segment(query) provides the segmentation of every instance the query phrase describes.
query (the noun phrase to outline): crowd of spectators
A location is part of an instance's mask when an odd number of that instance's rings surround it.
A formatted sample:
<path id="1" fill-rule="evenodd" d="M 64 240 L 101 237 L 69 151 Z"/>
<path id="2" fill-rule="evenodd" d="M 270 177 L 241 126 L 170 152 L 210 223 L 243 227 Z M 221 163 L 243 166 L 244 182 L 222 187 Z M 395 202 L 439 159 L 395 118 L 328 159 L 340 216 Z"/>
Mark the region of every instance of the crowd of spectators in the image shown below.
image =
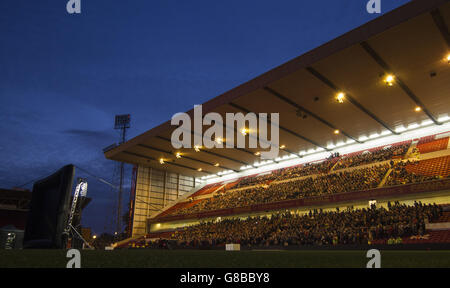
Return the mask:
<path id="1" fill-rule="evenodd" d="M 348 209 L 340 212 L 339 210 L 327 212 L 315 210 L 303 215 L 290 213 L 274 214 L 269 217 L 256 217 L 243 219 L 226 219 L 214 222 L 206 222 L 179 230 L 173 233 L 171 238 L 176 240 L 176 247 L 191 247 L 198 248 L 204 246 L 212 247 L 223 245 L 227 243 L 239 243 L 244 247 L 296 246 L 315 245 L 362 244 L 369 244 L 376 239 L 394 239 L 400 237 L 407 237 L 415 235 L 423 235 L 425 231 L 425 223 L 437 219 L 442 213 L 442 207 L 435 205 L 424 205 L 419 202 L 410 207 L 397 202 L 393 205 L 388 204 L 388 209 L 373 207 L 361 209 Z"/>
<path id="2" fill-rule="evenodd" d="M 405 155 L 411 143 L 404 143 L 404 144 L 389 146 L 370 152 L 370 151 L 348 157 L 342 157 L 335 167 L 334 170 L 342 169 L 352 167 L 378 162 L 389 160 L 396 156 L 400 157 Z"/>
<path id="3" fill-rule="evenodd" d="M 414 162 L 406 161 L 404 162 L 400 162 L 395 165 L 394 166 L 391 173 L 390 173 L 386 182 L 386 185 L 391 186 L 398 185 L 402 185 L 406 184 L 423 182 L 427 181 L 436 180 L 442 177 L 438 175 L 432 176 L 422 175 L 414 173 L 407 170 L 407 166 L 412 165 L 418 165 L 420 162 Z"/>
<path id="4" fill-rule="evenodd" d="M 340 155 L 333 155 L 323 161 L 275 171 L 273 173 L 255 177 L 248 177 L 244 179 L 234 188 L 239 188 L 247 186 L 254 186 L 247 189 L 223 191 L 192 206 L 176 210 L 173 215 L 187 214 L 231 208 L 245 207 L 257 204 L 263 204 L 287 200 L 357 191 L 369 190 L 379 186 L 389 169 L 393 168 L 383 186 L 391 186 L 435 180 L 442 178 L 438 176 L 429 176 L 416 174 L 408 171 L 407 166 L 417 163 L 408 161 L 394 161 L 392 157 L 404 155 L 408 149 L 409 143 L 382 148 L 371 153 L 359 154 L 346 159 L 341 159 L 336 166 L 340 169 L 329 171 Z M 344 170 L 340 168 L 366 164 L 374 161 L 379 161 L 384 163 Z M 269 184 L 269 180 L 274 182 Z"/>
<path id="5" fill-rule="evenodd" d="M 303 165 L 292 167 L 286 168 L 282 170 L 279 174 L 278 178 L 276 180 L 278 181 L 306 176 L 317 174 L 324 174 L 328 173 L 331 168 L 332 164 L 334 163 L 333 159 L 328 159 L 321 162 L 311 163 L 307 163 Z"/>
<path id="6" fill-rule="evenodd" d="M 303 178 L 296 180 L 273 184 L 267 187 L 258 187 L 244 190 L 232 191 L 217 194 L 212 197 L 202 201 L 193 206 L 177 210 L 173 214 L 188 214 L 206 211 L 238 207 L 243 207 L 253 205 L 314 196 L 318 196 L 360 190 L 365 190 L 377 187 L 389 168 L 389 164 L 383 164 L 350 171 L 342 171 L 329 174 L 317 175 L 313 177 Z"/>
<path id="7" fill-rule="evenodd" d="M 280 174 L 281 170 L 275 170 L 268 174 L 257 176 L 250 176 L 246 177 L 239 181 L 239 183 L 234 186 L 233 189 L 236 189 L 248 186 L 252 186 L 256 185 L 267 184 L 271 181 L 275 180 Z"/>

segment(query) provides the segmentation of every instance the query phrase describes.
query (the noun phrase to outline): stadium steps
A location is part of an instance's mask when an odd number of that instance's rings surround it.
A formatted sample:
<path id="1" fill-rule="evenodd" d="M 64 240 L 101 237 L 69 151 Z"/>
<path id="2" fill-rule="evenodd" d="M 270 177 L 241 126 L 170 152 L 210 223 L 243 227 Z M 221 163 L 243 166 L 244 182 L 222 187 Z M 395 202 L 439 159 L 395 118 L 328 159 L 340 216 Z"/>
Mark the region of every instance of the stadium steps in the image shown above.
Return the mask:
<path id="1" fill-rule="evenodd" d="M 378 185 L 377 188 L 383 187 L 385 184 L 389 176 L 393 170 L 391 169 L 393 168 L 389 168 L 382 180 Z"/>
<path id="2" fill-rule="evenodd" d="M 412 141 L 410 146 L 404 156 L 404 159 L 407 159 L 411 157 L 412 155 L 413 150 L 417 147 L 417 145 L 418 141 Z"/>
<path id="3" fill-rule="evenodd" d="M 450 156 L 445 156 L 443 157 L 433 158 L 412 163 L 406 166 L 406 170 L 411 173 L 422 175 L 433 176 L 439 176 L 446 177 L 450 175 Z"/>
<path id="4" fill-rule="evenodd" d="M 220 187 L 211 193 L 213 195 L 218 193 L 222 191 L 226 192 L 231 189 L 235 186 L 240 182 L 240 179 L 239 179 L 235 181 L 230 183 L 225 184 Z"/>
<path id="5" fill-rule="evenodd" d="M 340 156 L 337 161 L 333 164 L 329 171 L 329 173 L 333 172 L 335 167 L 336 167 L 342 158 Z"/>
<path id="6" fill-rule="evenodd" d="M 210 184 L 201 189 L 192 195 L 190 196 L 193 198 L 195 198 L 199 196 L 206 195 L 212 193 L 218 188 L 224 185 L 221 184 L 223 183 L 217 183 L 213 184 Z"/>

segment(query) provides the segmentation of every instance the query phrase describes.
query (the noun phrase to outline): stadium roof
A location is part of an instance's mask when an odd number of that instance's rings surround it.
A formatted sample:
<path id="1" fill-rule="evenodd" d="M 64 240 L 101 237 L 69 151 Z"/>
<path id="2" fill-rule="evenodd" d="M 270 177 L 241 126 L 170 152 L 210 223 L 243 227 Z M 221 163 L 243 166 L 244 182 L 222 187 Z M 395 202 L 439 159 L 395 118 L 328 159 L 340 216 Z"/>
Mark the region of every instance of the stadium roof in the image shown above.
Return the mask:
<path id="1" fill-rule="evenodd" d="M 450 2 L 443 0 L 413 1 L 253 79 L 203 104 L 203 113 L 218 112 L 225 118 L 225 113 L 252 112 L 280 113 L 280 145 L 286 145 L 280 156 L 297 154 L 301 151 L 330 151 L 337 143 L 357 143 L 381 135 L 393 135 L 401 133 L 409 127 L 428 125 L 433 126 L 448 120 L 447 114 L 450 110 L 450 62 L 447 58 L 450 53 Z M 258 149 L 201 149 L 198 153 L 191 149 L 174 149 L 170 143 L 171 133 L 177 126 L 171 126 L 170 120 L 120 145 L 106 150 L 105 157 L 109 159 L 148 166 L 197 177 L 215 174 L 225 170 L 240 171 L 243 166 L 250 167 L 260 158 L 255 153 Z M 384 80 L 390 75 L 394 76 L 392 87 Z M 340 92 L 345 93 L 342 104 L 336 98 Z M 181 152 L 182 158 L 175 158 L 175 152 Z M 193 109 L 186 112 L 193 117 Z M 165 164 L 158 162 L 163 157 Z"/>

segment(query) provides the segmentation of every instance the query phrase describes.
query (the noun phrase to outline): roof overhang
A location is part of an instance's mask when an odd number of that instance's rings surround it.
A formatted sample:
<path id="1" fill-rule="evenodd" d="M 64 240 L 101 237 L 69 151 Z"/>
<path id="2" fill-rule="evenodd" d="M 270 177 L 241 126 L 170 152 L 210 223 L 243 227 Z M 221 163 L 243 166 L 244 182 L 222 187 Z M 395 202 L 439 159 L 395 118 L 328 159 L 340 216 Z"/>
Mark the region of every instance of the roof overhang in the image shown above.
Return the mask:
<path id="1" fill-rule="evenodd" d="M 377 135 L 397 135 L 403 133 L 404 128 L 415 124 L 440 126 L 448 115 L 450 108 L 450 64 L 445 58 L 450 52 L 450 2 L 443 0 L 423 0 L 411 2 L 294 59 L 202 104 L 203 113 L 216 112 L 225 117 L 225 113 L 280 113 L 280 145 L 286 146 L 279 156 L 300 155 L 301 151 L 332 150 L 339 143 L 358 143 Z M 106 158 L 133 164 L 139 164 L 191 176 L 198 177 L 217 174 L 225 170 L 240 171 L 243 166 L 251 166 L 260 159 L 255 153 L 259 149 L 202 149 L 198 152 L 191 148 L 174 149 L 170 142 L 171 135 L 176 126 L 172 126 L 170 120 L 104 153 Z M 382 80 L 389 74 L 395 75 L 394 86 L 387 86 Z M 340 104 L 334 99 L 338 92 L 345 92 L 344 102 Z M 175 158 L 175 152 L 181 152 L 182 158 Z M 162 158 L 166 161 L 162 166 L 158 160 Z M 193 118 L 194 110 L 186 112 Z M 420 107 L 420 111 L 415 111 L 416 107 Z"/>

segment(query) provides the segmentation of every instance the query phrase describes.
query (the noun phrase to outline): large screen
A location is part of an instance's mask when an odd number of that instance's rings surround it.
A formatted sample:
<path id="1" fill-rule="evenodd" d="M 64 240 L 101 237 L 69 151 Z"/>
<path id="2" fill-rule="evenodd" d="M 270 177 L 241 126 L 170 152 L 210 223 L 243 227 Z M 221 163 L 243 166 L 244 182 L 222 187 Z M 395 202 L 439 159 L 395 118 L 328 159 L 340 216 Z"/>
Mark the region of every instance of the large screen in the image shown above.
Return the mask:
<path id="1" fill-rule="evenodd" d="M 70 208 L 70 197 L 75 169 L 73 165 L 66 165 L 55 173 L 34 183 L 32 195 L 31 206 L 27 220 L 24 239 L 24 248 L 65 248 L 65 240 L 63 236 L 64 229 L 65 229 Z"/>

